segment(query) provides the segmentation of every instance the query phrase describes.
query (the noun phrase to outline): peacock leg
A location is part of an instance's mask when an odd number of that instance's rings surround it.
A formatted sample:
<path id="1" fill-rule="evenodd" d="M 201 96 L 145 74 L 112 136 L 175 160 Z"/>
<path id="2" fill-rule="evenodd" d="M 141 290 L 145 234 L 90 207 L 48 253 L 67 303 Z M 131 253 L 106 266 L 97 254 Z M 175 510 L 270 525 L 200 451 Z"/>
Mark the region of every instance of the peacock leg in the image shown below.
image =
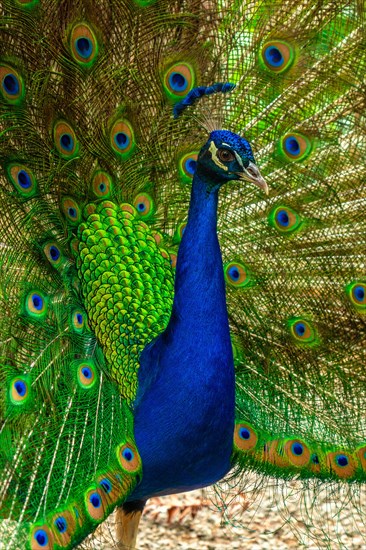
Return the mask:
<path id="1" fill-rule="evenodd" d="M 125 503 L 121 506 L 117 507 L 116 512 L 116 530 L 117 544 L 115 548 L 122 550 L 131 550 L 136 548 L 137 535 L 139 523 L 146 501 L 139 500 L 137 501 L 129 502 Z"/>

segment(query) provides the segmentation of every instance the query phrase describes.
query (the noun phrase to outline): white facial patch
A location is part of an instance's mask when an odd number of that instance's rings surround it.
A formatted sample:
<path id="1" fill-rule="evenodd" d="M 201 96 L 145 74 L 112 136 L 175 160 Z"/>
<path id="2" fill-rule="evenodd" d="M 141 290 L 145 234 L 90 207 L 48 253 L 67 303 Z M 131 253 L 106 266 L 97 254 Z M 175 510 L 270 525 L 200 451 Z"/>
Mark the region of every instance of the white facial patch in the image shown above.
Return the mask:
<path id="1" fill-rule="evenodd" d="M 228 171 L 228 167 L 223 164 L 219 159 L 217 156 L 217 153 L 218 149 L 213 141 L 212 140 L 209 147 L 209 151 L 210 151 L 212 155 L 212 159 L 215 164 L 220 168 L 226 171 Z"/>

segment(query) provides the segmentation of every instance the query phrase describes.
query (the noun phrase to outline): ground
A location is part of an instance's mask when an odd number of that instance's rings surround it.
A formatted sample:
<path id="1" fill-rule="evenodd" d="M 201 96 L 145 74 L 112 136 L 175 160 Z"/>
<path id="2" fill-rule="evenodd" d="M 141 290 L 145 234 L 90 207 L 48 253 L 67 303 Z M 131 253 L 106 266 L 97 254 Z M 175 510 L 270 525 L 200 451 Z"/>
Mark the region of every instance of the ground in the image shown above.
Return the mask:
<path id="1" fill-rule="evenodd" d="M 151 499 L 146 507 L 140 525 L 137 548 L 143 550 L 281 550 L 305 548 L 311 550 L 322 548 L 333 550 L 365 550 L 365 520 L 366 500 L 363 490 L 359 491 L 356 486 L 345 486 L 341 488 L 321 485 L 320 494 L 315 498 L 309 489 L 306 501 L 300 482 L 289 482 L 285 486 L 274 480 L 273 484 L 253 493 L 253 484 L 247 492 L 233 498 L 229 497 L 224 505 L 214 488 L 183 494 Z M 99 550 L 111 550 L 116 547 L 112 541 L 114 529 L 113 518 L 108 527 L 105 523 L 98 543 L 82 548 L 93 548 Z M 308 528 L 311 523 L 316 525 L 311 539 Z M 351 495 L 354 502 L 348 502 Z M 225 508 L 227 517 L 222 513 Z"/>

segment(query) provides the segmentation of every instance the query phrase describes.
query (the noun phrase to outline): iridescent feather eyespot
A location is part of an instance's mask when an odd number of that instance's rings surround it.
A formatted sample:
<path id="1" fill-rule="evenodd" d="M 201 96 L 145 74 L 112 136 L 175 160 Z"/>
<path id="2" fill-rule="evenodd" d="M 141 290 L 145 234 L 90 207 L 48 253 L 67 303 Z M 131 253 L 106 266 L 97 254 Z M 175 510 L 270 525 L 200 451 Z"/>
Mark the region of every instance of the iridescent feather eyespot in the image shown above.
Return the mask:
<path id="1" fill-rule="evenodd" d="M 299 133 L 289 133 L 284 136 L 281 140 L 280 146 L 283 154 L 286 158 L 290 160 L 301 161 L 308 157 L 312 150 L 312 143 L 308 137 Z"/>
<path id="2" fill-rule="evenodd" d="M 178 164 L 178 169 L 181 181 L 184 183 L 188 183 L 192 182 L 193 176 L 195 172 L 197 163 L 198 155 L 198 151 L 192 151 L 185 154 L 179 159 Z"/>
<path id="3" fill-rule="evenodd" d="M 288 70 L 293 64 L 295 58 L 294 49 L 290 43 L 280 40 L 274 40 L 263 43 L 260 53 L 260 59 L 265 68 L 273 73 L 282 73 Z"/>
<path id="4" fill-rule="evenodd" d="M 255 431 L 252 426 L 247 423 L 237 423 L 235 427 L 234 434 L 234 445 L 238 450 L 247 451 L 254 449 L 257 445 L 258 439 L 257 433 Z"/>
<path id="5" fill-rule="evenodd" d="M 193 68 L 189 63 L 183 62 L 178 62 L 167 69 L 163 76 L 163 88 L 168 98 L 172 101 L 178 101 L 188 93 L 195 85 L 195 73 Z"/>
<path id="6" fill-rule="evenodd" d="M 97 477 L 97 484 L 102 490 L 107 506 L 113 506 L 124 494 L 124 487 L 121 481 L 121 472 L 115 470 L 109 471 L 103 472 Z"/>
<path id="7" fill-rule="evenodd" d="M 111 481 L 107 478 L 103 478 L 99 483 L 100 483 L 100 485 L 105 492 L 105 493 L 109 494 L 112 490 L 112 485 Z"/>
<path id="8" fill-rule="evenodd" d="M 89 515 L 92 520 L 99 522 L 103 520 L 105 516 L 106 512 L 106 506 L 104 493 L 103 489 L 98 487 L 90 489 L 86 492 L 85 498 L 86 508 Z"/>
<path id="9" fill-rule="evenodd" d="M 300 467 L 304 467 L 309 463 L 310 459 L 310 451 L 306 444 L 302 440 L 297 439 L 286 441 L 284 447 L 284 451 L 289 461 L 293 466 Z"/>
<path id="10" fill-rule="evenodd" d="M 117 456 L 119 463 L 124 470 L 131 473 L 135 472 L 139 470 L 141 466 L 141 460 L 136 448 L 131 442 L 127 442 L 117 447 Z"/>
<path id="11" fill-rule="evenodd" d="M 9 390 L 9 394 L 10 400 L 14 405 L 24 405 L 28 400 L 30 395 L 30 391 L 29 380 L 24 376 L 18 376 L 10 382 Z"/>
<path id="12" fill-rule="evenodd" d="M 360 313 L 366 313 L 366 283 L 361 281 L 354 281 L 348 285 L 347 284 L 346 291 L 347 295 L 352 304 L 356 310 Z"/>
<path id="13" fill-rule="evenodd" d="M 337 451 L 328 453 L 326 458 L 327 460 L 328 468 L 340 478 L 348 478 L 352 477 L 355 473 L 356 469 L 356 465 L 354 460 L 352 456 L 342 451 Z"/>
<path id="14" fill-rule="evenodd" d="M 81 220 L 81 210 L 78 204 L 73 198 L 69 197 L 64 197 L 61 202 L 61 207 L 65 217 L 68 222 L 72 225 L 78 225 Z"/>
<path id="15" fill-rule="evenodd" d="M 81 333 L 84 331 L 85 325 L 85 318 L 86 316 L 84 312 L 80 310 L 74 310 L 71 315 L 72 329 L 77 333 Z"/>
<path id="16" fill-rule="evenodd" d="M 57 150 L 61 157 L 68 159 L 72 159 L 78 154 L 79 146 L 75 133 L 73 129 L 67 122 L 63 121 L 59 121 L 54 125 L 53 132 L 53 136 L 55 145 Z"/>
<path id="17" fill-rule="evenodd" d="M 71 53 L 75 61 L 84 66 L 91 66 L 96 59 L 98 52 L 98 42 L 92 29 L 87 23 L 77 23 L 72 29 L 70 35 L 70 42 L 69 42 Z"/>
<path id="18" fill-rule="evenodd" d="M 135 140 L 134 133 L 133 129 L 131 125 L 126 119 L 121 119 L 116 121 L 113 125 L 111 129 L 110 136 L 110 142 L 113 149 L 121 158 L 126 159 L 130 156 L 133 151 L 135 147 Z"/>
<path id="19" fill-rule="evenodd" d="M 31 532 L 30 539 L 30 546 L 31 550 L 52 550 L 54 547 L 54 542 L 52 533 L 49 528 L 45 525 L 34 526 Z"/>
<path id="20" fill-rule="evenodd" d="M 268 217 L 268 221 L 271 226 L 277 229 L 280 233 L 285 234 L 292 234 L 301 228 L 302 224 L 302 220 L 300 216 L 296 211 L 289 207 L 284 205 L 275 207 L 271 210 Z"/>
<path id="21" fill-rule="evenodd" d="M 67 529 L 67 523 L 66 519 L 62 516 L 59 516 L 54 522 L 54 524 L 59 533 L 64 533 Z"/>
<path id="22" fill-rule="evenodd" d="M 61 511 L 60 510 L 56 513 L 48 518 L 48 525 L 50 525 L 55 541 L 55 545 L 57 548 L 62 547 L 69 547 L 69 545 L 78 525 L 78 511 L 73 505 L 71 508 L 67 508 Z"/>
<path id="23" fill-rule="evenodd" d="M 50 263 L 53 267 L 57 268 L 61 266 L 63 261 L 63 256 L 59 247 L 56 242 L 49 242 L 51 243 L 46 243 L 43 248 L 43 251 L 46 257 Z"/>
<path id="24" fill-rule="evenodd" d="M 12 164 L 7 167 L 7 172 L 10 180 L 15 189 L 18 193 L 20 195 L 26 199 L 32 197 L 36 194 L 37 190 L 37 182 L 31 170 L 27 167 L 23 165 L 17 164 Z"/>
<path id="25" fill-rule="evenodd" d="M 316 345 L 319 341 L 316 329 L 311 322 L 303 318 L 297 317 L 289 320 L 288 324 L 291 335 L 296 342 L 302 344 L 311 346 Z"/>
<path id="26" fill-rule="evenodd" d="M 103 171 L 99 170 L 93 175 L 92 186 L 92 190 L 94 195 L 98 198 L 109 198 L 112 193 L 112 179 L 110 175 Z"/>
<path id="27" fill-rule="evenodd" d="M 77 379 L 80 386 L 84 389 L 91 389 L 95 385 L 97 378 L 96 369 L 94 364 L 90 361 L 86 361 L 78 364 L 77 367 Z"/>
<path id="28" fill-rule="evenodd" d="M 136 209 L 137 213 L 143 218 L 148 219 L 153 215 L 155 211 L 155 207 L 154 202 L 152 198 L 149 194 L 145 193 L 140 193 L 135 197 L 133 201 L 133 205 Z"/>
<path id="29" fill-rule="evenodd" d="M 48 307 L 46 297 L 41 292 L 37 291 L 32 291 L 27 294 L 25 301 L 25 310 L 27 314 L 35 319 L 42 319 L 46 316 Z"/>
<path id="30" fill-rule="evenodd" d="M 3 64 L 0 64 L 0 90 L 2 98 L 9 104 L 16 105 L 21 103 L 24 98 L 25 90 L 23 80 L 19 72 L 11 66 Z"/>
<path id="31" fill-rule="evenodd" d="M 250 277 L 248 268 L 244 264 L 240 262 L 232 261 L 233 262 L 226 263 L 224 267 L 224 274 L 226 282 L 231 286 L 237 288 L 242 288 L 246 286 L 250 283 Z"/>

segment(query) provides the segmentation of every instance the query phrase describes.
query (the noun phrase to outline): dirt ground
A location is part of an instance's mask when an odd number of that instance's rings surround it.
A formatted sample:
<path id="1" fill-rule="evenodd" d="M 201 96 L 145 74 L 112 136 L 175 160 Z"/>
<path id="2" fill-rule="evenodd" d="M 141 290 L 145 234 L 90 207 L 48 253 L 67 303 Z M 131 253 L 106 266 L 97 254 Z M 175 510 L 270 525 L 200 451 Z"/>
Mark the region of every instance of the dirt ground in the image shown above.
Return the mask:
<path id="1" fill-rule="evenodd" d="M 207 490 L 151 499 L 146 506 L 140 525 L 137 546 L 137 550 L 282 550 L 304 548 L 311 550 L 322 548 L 333 550 L 366 550 L 366 501 L 365 494 L 352 486 L 341 490 L 333 487 L 323 488 L 313 494 L 309 490 L 306 499 L 296 483 L 265 488 L 260 492 L 241 494 L 230 500 L 223 506 L 212 488 Z M 112 518 L 109 525 L 103 524 L 102 536 L 97 543 L 95 536 L 91 548 L 98 550 L 111 550 L 116 547 L 113 541 L 114 526 Z"/>

